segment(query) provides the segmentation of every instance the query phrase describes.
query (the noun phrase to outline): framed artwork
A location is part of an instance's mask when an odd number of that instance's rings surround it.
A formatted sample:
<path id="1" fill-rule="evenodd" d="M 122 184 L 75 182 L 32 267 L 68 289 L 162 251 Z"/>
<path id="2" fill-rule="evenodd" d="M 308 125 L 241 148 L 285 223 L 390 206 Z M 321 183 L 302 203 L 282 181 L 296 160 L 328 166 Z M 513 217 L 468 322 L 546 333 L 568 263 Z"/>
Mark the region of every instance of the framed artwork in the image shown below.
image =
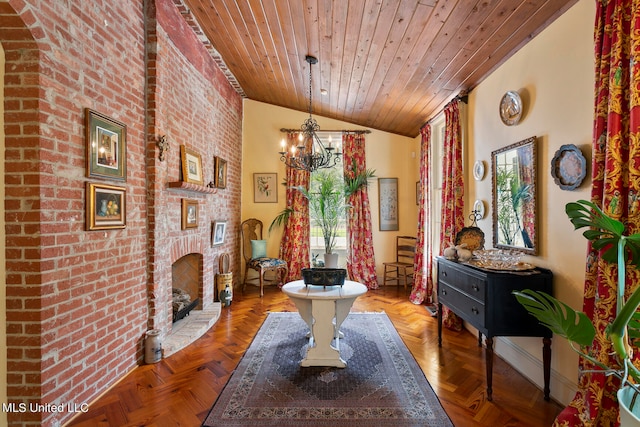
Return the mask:
<path id="1" fill-rule="evenodd" d="M 181 222 L 183 230 L 190 228 L 198 228 L 198 201 L 196 200 L 182 199 L 182 214 L 181 216 L 182 220 Z"/>
<path id="2" fill-rule="evenodd" d="M 378 178 L 379 200 L 379 227 L 380 231 L 399 231 L 398 212 L 398 178 Z"/>
<path id="3" fill-rule="evenodd" d="M 277 173 L 253 173 L 254 189 L 254 203 L 277 203 Z"/>
<path id="4" fill-rule="evenodd" d="M 194 184 L 203 185 L 202 163 L 200 154 L 195 151 L 188 148 L 184 145 L 180 145 L 180 149 L 183 181 Z"/>
<path id="5" fill-rule="evenodd" d="M 219 157 L 214 157 L 215 175 L 214 183 L 217 188 L 225 188 L 227 183 L 227 162 Z"/>
<path id="6" fill-rule="evenodd" d="M 126 125 L 88 108 L 85 108 L 86 155 L 87 168 L 86 173 L 87 177 L 96 178 L 107 178 L 115 180 L 126 181 Z"/>
<path id="7" fill-rule="evenodd" d="M 220 245 L 224 243 L 224 240 L 226 232 L 226 221 L 214 221 L 212 224 L 212 237 L 211 235 L 212 242 L 212 246 Z"/>
<path id="8" fill-rule="evenodd" d="M 126 227 L 126 190 L 124 187 L 87 182 L 86 185 L 86 229 L 90 231 L 94 230 L 121 229 Z"/>

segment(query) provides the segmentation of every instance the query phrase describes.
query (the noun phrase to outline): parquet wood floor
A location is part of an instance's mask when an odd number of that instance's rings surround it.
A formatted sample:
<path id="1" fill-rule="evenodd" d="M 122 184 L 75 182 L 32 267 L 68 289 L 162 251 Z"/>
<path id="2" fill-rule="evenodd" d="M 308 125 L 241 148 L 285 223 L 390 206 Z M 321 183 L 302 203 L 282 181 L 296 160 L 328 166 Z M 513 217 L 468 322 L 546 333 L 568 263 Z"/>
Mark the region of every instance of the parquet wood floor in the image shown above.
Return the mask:
<path id="1" fill-rule="evenodd" d="M 85 427 L 96 426 L 199 426 L 240 360 L 269 311 L 297 311 L 295 307 L 280 290 L 272 286 L 265 286 L 265 297 L 260 298 L 258 288 L 248 287 L 244 295 L 235 291 L 232 306 L 223 309 L 220 319 L 205 335 L 185 349 L 155 364 L 138 367 L 90 405 L 89 411 L 75 418 L 68 425 Z M 392 286 L 371 291 L 356 300 L 352 311 L 373 312 L 385 311 L 422 369 L 456 427 L 549 426 L 562 408 L 557 403 L 544 401 L 542 391 L 497 356 L 494 361 L 493 402 L 486 400 L 484 350 L 477 345 L 477 337 L 466 331 L 457 333 L 445 329 L 442 349 L 437 346 L 437 321 L 429 315 L 425 307 L 409 302 L 406 290 Z"/>

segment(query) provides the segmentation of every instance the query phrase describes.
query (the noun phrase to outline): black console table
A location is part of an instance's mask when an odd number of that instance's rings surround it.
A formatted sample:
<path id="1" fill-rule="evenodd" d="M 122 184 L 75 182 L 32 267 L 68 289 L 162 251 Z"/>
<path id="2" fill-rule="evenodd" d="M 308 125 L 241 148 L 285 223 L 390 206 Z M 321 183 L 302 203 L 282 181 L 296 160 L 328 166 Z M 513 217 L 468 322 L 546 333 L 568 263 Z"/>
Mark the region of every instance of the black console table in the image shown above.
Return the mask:
<path id="1" fill-rule="evenodd" d="M 552 295 L 552 274 L 550 270 L 539 268 L 529 271 L 498 271 L 483 269 L 438 257 L 437 261 L 438 269 L 438 345 L 442 345 L 442 305 L 449 307 L 452 311 L 479 331 L 479 345 L 481 345 L 481 336 L 485 335 L 485 346 L 487 394 L 488 401 L 492 401 L 493 340 L 493 336 L 543 337 L 544 395 L 545 400 L 549 400 L 550 361 L 551 357 L 551 340 L 552 334 L 549 329 L 543 326 L 518 303 L 511 291 L 529 289 L 546 292 Z"/>

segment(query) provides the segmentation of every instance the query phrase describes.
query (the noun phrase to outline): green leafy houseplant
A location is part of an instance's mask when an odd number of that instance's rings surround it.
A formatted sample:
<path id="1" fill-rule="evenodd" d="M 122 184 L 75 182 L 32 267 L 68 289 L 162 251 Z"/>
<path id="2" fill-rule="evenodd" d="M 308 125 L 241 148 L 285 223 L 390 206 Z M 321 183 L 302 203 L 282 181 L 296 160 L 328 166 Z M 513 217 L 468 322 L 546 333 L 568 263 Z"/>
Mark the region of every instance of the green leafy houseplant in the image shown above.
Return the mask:
<path id="1" fill-rule="evenodd" d="M 324 240 L 325 252 L 330 255 L 335 247 L 339 223 L 344 220 L 347 210 L 351 207 L 346 201 L 349 197 L 363 187 L 367 186 L 369 179 L 375 177 L 375 171 L 368 169 L 360 173 L 356 173 L 357 168 L 354 160 L 353 167 L 353 179 L 345 176 L 343 184 L 338 171 L 330 170 L 322 170 L 312 174 L 310 189 L 300 186 L 292 187 L 303 195 L 309 201 L 309 215 L 321 228 Z M 279 213 L 270 225 L 269 232 L 274 227 L 283 225 L 287 222 L 290 216 L 296 213 L 293 208 L 287 207 Z"/>
<path id="2" fill-rule="evenodd" d="M 625 302 L 624 294 L 627 262 L 640 268 L 640 232 L 626 237 L 623 233 L 625 228 L 623 223 L 609 217 L 593 203 L 583 200 L 566 204 L 565 210 L 575 229 L 589 227 L 583 234 L 592 244 L 593 249 L 601 251 L 603 260 L 618 264 L 616 315 L 612 323 L 607 326 L 606 332 L 616 356 L 618 365 L 614 367 L 605 365 L 588 352 L 588 347 L 592 346 L 597 330 L 585 313 L 573 310 L 570 306 L 545 293 L 527 290 L 513 292 L 517 299 L 529 313 L 533 315 L 554 333 L 567 339 L 573 350 L 590 362 L 607 375 L 613 375 L 621 380 L 620 389 L 628 385 L 635 390 L 633 401 L 640 391 L 638 387 L 640 380 L 640 370 L 632 363 L 631 343 L 640 336 L 640 314 L 636 311 L 640 305 L 640 285 Z"/>

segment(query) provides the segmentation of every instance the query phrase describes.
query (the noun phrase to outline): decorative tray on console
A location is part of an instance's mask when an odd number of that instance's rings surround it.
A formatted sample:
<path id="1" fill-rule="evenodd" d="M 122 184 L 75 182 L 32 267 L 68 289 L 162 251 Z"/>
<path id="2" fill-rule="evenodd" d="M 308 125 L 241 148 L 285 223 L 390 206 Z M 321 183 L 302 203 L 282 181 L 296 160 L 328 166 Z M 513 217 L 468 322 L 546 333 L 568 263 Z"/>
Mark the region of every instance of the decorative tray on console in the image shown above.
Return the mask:
<path id="1" fill-rule="evenodd" d="M 509 263 L 494 261 L 483 261 L 472 259 L 467 263 L 473 266 L 490 270 L 503 271 L 526 271 L 536 269 L 535 265 L 519 261 L 515 263 Z"/>
<path id="2" fill-rule="evenodd" d="M 337 286 L 343 286 L 346 276 L 346 269 L 330 268 L 304 268 L 302 271 L 302 275 L 305 285 Z"/>
<path id="3" fill-rule="evenodd" d="M 473 252 L 473 258 L 468 263 L 473 266 L 490 270 L 505 271 L 526 271 L 535 269 L 536 267 L 532 264 L 521 261 L 522 253 L 506 250 L 488 249 L 490 250 L 479 250 Z"/>

